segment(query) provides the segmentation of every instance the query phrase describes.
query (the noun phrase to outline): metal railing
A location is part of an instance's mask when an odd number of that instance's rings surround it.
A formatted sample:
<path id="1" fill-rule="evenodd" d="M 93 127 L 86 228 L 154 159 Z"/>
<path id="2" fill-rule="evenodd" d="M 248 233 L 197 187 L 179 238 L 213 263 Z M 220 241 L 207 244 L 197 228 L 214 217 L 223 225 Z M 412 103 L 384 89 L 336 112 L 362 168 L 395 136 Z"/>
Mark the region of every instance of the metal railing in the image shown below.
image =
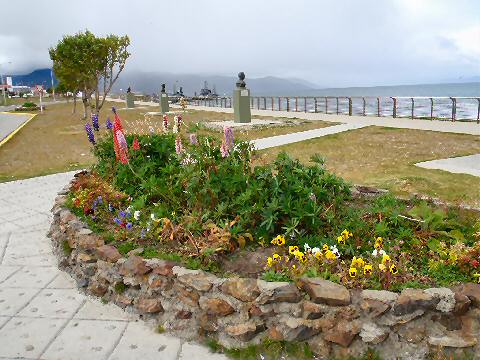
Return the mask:
<path id="1" fill-rule="evenodd" d="M 294 112 L 318 113 L 344 115 L 377 116 L 377 117 L 390 116 L 397 118 L 461 121 L 475 121 L 480 124 L 480 97 L 406 97 L 402 96 L 392 97 L 373 97 L 369 96 L 363 97 L 356 96 L 348 97 L 343 96 L 291 97 L 251 96 L 251 109 Z M 232 97 L 219 97 L 207 99 L 194 99 L 189 101 L 190 105 L 198 106 L 231 108 L 233 103 Z"/>

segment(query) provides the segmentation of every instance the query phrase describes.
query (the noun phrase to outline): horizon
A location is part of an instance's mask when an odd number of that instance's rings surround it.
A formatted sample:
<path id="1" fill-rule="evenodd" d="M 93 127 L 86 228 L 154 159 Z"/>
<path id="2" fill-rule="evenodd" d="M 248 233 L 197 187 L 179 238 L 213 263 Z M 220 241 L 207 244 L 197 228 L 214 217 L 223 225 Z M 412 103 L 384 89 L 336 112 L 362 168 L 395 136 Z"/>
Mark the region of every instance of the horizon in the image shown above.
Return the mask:
<path id="1" fill-rule="evenodd" d="M 459 0 L 453 5 L 449 0 L 391 0 L 380 3 L 370 0 L 359 3 L 347 0 L 339 1 L 327 0 L 320 3 L 305 0 L 292 4 L 284 0 L 276 1 L 273 10 L 270 2 L 258 3 L 251 0 L 225 7 L 220 0 L 210 0 L 200 3 L 190 0 L 179 3 L 159 3 L 150 0 L 142 2 L 142 6 L 129 9 L 130 2 L 123 0 L 98 4 L 91 0 L 80 3 L 66 3 L 56 0 L 46 6 L 39 3 L 8 3 L 3 6 L 5 13 L 21 13 L 22 26 L 18 27 L 18 16 L 6 16 L 0 34 L 0 72 L 5 73 L 27 73 L 35 69 L 52 67 L 47 48 L 57 44 L 63 36 L 88 29 L 98 35 L 114 34 L 131 36 L 131 54 L 124 71 L 164 72 L 182 74 L 233 76 L 243 70 L 249 79 L 271 76 L 286 79 L 298 79 L 316 84 L 318 88 L 365 87 L 463 82 L 463 78 L 474 78 L 480 76 L 480 3 L 474 0 Z M 55 18 L 55 26 L 38 26 L 38 19 Z M 84 12 L 85 6 L 95 11 Z M 162 16 L 163 11 L 175 16 Z M 111 15 L 105 22 L 105 14 Z"/>

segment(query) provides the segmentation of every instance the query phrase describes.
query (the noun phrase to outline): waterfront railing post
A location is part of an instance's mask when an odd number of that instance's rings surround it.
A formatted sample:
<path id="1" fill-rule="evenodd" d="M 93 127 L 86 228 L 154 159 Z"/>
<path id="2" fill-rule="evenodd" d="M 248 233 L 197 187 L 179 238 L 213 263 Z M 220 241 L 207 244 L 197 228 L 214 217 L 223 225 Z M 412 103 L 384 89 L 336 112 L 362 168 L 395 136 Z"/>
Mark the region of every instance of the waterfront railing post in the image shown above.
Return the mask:
<path id="1" fill-rule="evenodd" d="M 366 116 L 366 102 L 365 97 L 362 97 L 363 105 L 363 110 L 362 112 L 363 116 Z"/>
<path id="2" fill-rule="evenodd" d="M 306 114 L 307 110 L 307 99 L 305 96 L 304 101 L 304 111 Z"/>
<path id="3" fill-rule="evenodd" d="M 411 101 L 411 119 L 414 119 L 414 99 L 412 96 Z"/>
<path id="4" fill-rule="evenodd" d="M 434 103 L 433 98 L 430 98 L 430 119 L 433 120 L 434 107 Z"/>
<path id="5" fill-rule="evenodd" d="M 328 97 L 325 97 L 325 114 L 328 114 Z"/>
<path id="6" fill-rule="evenodd" d="M 396 118 L 397 116 L 397 98 L 393 97 L 391 97 L 391 98 L 393 102 L 393 107 L 392 114 L 393 118 Z"/>
<path id="7" fill-rule="evenodd" d="M 478 103 L 477 116 L 477 124 L 479 124 L 480 122 L 480 98 L 477 98 Z"/>
<path id="8" fill-rule="evenodd" d="M 295 112 L 298 112 L 298 97 L 295 97 Z"/>
<path id="9" fill-rule="evenodd" d="M 278 98 L 278 108 L 280 112 L 281 110 L 281 99 L 283 98 L 279 97 Z"/>
<path id="10" fill-rule="evenodd" d="M 267 108 L 266 101 L 266 97 L 264 97 L 264 110 L 268 109 Z"/>
<path id="11" fill-rule="evenodd" d="M 314 112 L 317 113 L 317 99 L 315 96 L 314 101 Z M 480 98 L 479 101 L 479 102 L 480 105 L 480 101 Z M 480 108 L 479 104 L 479 106 L 479 110 Z"/>
<path id="12" fill-rule="evenodd" d="M 452 101 L 451 110 L 451 120 L 454 121 L 455 121 L 455 102 L 453 97 L 450 97 L 451 101 Z"/>
<path id="13" fill-rule="evenodd" d="M 336 97 L 336 113 L 338 116 L 339 112 L 339 97 Z"/>
<path id="14" fill-rule="evenodd" d="M 377 116 L 380 117 L 380 97 L 377 97 Z"/>
<path id="15" fill-rule="evenodd" d="M 290 110 L 289 97 L 288 98 L 287 96 L 286 101 L 287 112 L 291 111 Z"/>
<path id="16" fill-rule="evenodd" d="M 348 103 L 349 107 L 349 116 L 352 116 L 352 99 L 350 96 L 348 99 L 349 105 Z"/>

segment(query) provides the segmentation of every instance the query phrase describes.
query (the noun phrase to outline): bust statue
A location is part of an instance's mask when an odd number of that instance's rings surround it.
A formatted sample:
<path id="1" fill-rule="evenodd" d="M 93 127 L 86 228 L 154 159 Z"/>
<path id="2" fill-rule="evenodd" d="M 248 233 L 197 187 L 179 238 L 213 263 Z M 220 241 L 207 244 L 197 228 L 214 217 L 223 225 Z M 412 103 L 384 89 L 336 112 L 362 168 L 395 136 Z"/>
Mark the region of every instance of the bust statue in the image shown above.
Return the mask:
<path id="1" fill-rule="evenodd" d="M 242 72 L 238 73 L 238 75 L 239 80 L 236 82 L 236 86 L 240 88 L 245 88 L 246 86 L 246 84 L 244 80 L 245 79 L 245 75 L 244 72 Z"/>
<path id="2" fill-rule="evenodd" d="M 166 92 L 165 88 L 165 84 L 161 84 L 161 92 L 164 93 Z"/>
<path id="3" fill-rule="evenodd" d="M 131 87 L 128 87 L 127 92 L 127 93 L 131 93 Z"/>

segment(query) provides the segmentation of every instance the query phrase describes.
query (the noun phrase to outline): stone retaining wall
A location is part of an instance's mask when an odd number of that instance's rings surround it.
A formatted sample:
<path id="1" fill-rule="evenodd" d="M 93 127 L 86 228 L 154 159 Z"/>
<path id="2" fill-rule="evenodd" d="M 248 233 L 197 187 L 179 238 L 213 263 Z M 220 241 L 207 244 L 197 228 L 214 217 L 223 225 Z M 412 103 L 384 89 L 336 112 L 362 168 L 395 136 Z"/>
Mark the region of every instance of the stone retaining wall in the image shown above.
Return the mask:
<path id="1" fill-rule="evenodd" d="M 369 347 L 377 350 L 384 359 L 424 359 L 427 354 L 440 348 L 447 352 L 459 354 L 465 352 L 473 355 L 474 359 L 480 359 L 480 285 L 469 283 L 454 288 L 406 289 L 399 294 L 387 291 L 363 290 L 349 290 L 342 286 L 319 278 L 303 278 L 298 283 L 274 282 L 244 278 L 219 278 L 203 271 L 186 269 L 173 262 L 154 259 L 146 260 L 134 254 L 125 259 L 115 247 L 108 245 L 65 207 L 66 194 L 65 190 L 59 194 L 52 210 L 54 217 L 50 233 L 60 266 L 72 275 L 86 292 L 112 302 L 128 311 L 138 313 L 142 318 L 155 321 L 168 331 L 189 339 L 210 335 L 227 347 L 240 347 L 259 342 L 264 338 L 292 341 L 308 341 L 313 351 L 323 358 L 363 354 Z"/>

